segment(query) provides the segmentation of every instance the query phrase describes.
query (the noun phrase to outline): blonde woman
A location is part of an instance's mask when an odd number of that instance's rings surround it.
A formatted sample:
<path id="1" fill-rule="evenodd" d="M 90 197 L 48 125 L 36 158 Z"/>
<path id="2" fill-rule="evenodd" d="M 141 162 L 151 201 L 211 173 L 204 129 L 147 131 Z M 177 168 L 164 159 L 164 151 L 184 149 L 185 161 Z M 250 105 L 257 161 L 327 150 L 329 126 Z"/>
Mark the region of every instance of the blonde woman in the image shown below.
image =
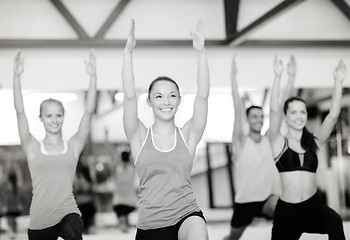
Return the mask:
<path id="1" fill-rule="evenodd" d="M 55 240 L 59 237 L 68 240 L 82 240 L 83 224 L 80 213 L 72 192 L 74 177 L 79 156 L 83 149 L 88 138 L 91 120 L 95 109 L 96 93 L 96 59 L 94 54 L 91 50 L 88 61 L 86 61 L 86 70 L 90 78 L 90 83 L 87 98 L 85 112 L 81 120 L 78 131 L 66 142 L 62 137 L 62 129 L 65 112 L 62 102 L 51 98 L 43 101 L 40 106 L 40 119 L 45 129 L 45 138 L 41 141 L 38 140 L 30 133 L 29 126 L 24 107 L 23 102 L 21 86 L 21 76 L 24 70 L 24 60 L 21 56 L 21 52 L 18 50 L 14 63 L 13 91 L 14 95 L 14 104 L 17 115 L 18 127 L 21 144 L 26 156 L 32 181 L 33 189 L 33 195 L 30 210 L 30 219 L 28 233 L 29 240 Z"/>

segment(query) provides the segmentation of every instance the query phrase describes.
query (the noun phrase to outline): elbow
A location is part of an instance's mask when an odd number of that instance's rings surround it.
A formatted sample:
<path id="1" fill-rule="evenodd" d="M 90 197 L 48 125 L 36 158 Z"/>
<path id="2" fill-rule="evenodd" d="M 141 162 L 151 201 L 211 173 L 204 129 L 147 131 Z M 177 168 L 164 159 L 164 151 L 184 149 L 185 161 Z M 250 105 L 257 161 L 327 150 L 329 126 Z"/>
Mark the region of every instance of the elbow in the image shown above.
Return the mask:
<path id="1" fill-rule="evenodd" d="M 335 122 L 338 121 L 340 113 L 340 111 L 336 112 L 335 111 L 333 112 L 329 112 L 328 116 L 331 120 Z"/>
<path id="2" fill-rule="evenodd" d="M 128 94 L 124 93 L 124 101 L 127 102 L 125 101 L 137 100 L 137 98 L 136 94 Z"/>
<path id="3" fill-rule="evenodd" d="M 204 101 L 208 101 L 209 96 L 209 92 L 207 93 L 199 93 L 197 94 L 197 98 L 200 99 Z"/>

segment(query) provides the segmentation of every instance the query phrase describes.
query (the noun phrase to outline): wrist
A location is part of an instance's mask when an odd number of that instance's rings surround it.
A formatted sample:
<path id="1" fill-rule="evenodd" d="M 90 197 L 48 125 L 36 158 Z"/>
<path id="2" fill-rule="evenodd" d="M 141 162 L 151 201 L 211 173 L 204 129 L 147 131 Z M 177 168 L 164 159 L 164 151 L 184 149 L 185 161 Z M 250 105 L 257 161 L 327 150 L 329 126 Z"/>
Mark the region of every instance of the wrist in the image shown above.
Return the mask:
<path id="1" fill-rule="evenodd" d="M 132 54 L 133 50 L 134 49 L 128 49 L 126 46 L 124 49 L 124 54 Z"/>
<path id="2" fill-rule="evenodd" d="M 203 49 L 199 50 L 197 50 L 198 54 L 203 55 L 207 54 L 205 53 L 207 52 L 205 46 Z"/>
<path id="3" fill-rule="evenodd" d="M 278 75 L 279 74 L 275 74 L 275 78 L 280 79 L 281 79 L 282 74 Z"/>

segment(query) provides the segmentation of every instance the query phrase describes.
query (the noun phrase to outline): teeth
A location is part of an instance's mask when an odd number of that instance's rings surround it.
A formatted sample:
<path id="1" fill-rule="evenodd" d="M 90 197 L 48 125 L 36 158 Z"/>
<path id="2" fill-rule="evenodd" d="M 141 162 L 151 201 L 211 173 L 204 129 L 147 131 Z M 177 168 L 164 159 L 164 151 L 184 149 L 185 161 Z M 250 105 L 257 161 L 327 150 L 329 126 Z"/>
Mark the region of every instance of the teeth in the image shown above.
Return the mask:
<path id="1" fill-rule="evenodd" d="M 171 108 L 162 108 L 161 111 L 171 111 Z"/>

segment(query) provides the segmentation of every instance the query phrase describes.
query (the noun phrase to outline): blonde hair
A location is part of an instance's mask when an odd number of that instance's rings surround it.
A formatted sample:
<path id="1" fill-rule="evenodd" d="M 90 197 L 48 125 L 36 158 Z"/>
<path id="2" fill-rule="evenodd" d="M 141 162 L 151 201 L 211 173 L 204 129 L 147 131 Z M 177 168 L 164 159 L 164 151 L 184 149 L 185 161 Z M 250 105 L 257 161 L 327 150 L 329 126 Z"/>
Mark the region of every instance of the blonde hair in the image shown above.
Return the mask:
<path id="1" fill-rule="evenodd" d="M 65 112 L 65 111 L 64 107 L 61 101 L 60 101 L 56 99 L 51 98 L 47 99 L 43 101 L 42 102 L 40 105 L 39 117 L 43 116 L 42 115 L 43 107 L 44 109 L 45 105 L 52 103 L 59 105 L 62 108 L 63 112 L 63 116 Z"/>

